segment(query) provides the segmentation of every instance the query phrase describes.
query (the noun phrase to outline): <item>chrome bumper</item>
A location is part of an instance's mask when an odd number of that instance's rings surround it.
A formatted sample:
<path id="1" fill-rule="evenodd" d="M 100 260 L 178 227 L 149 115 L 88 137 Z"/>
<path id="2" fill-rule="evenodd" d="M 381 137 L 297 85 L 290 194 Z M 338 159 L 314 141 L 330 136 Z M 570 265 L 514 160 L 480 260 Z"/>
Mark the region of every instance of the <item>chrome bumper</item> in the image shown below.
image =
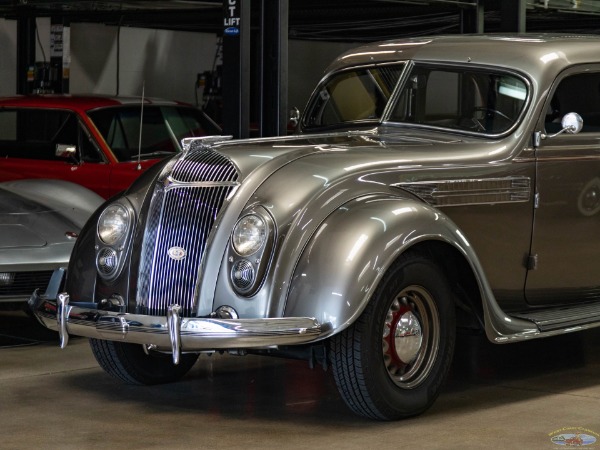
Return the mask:
<path id="1" fill-rule="evenodd" d="M 308 343 L 324 335 L 326 330 L 313 318 L 297 317 L 287 318 L 239 319 L 198 318 L 180 318 L 178 305 L 170 305 L 167 317 L 132 314 L 98 310 L 88 303 L 70 303 L 68 294 L 62 293 L 56 295 L 56 300 L 52 299 L 53 295 L 40 295 L 36 290 L 29 301 L 32 312 L 44 326 L 59 332 L 60 344 L 62 348 L 66 346 L 71 335 L 146 345 L 153 349 L 172 353 L 174 362 L 178 364 L 181 353 L 220 350 L 273 348 L 278 346 Z"/>

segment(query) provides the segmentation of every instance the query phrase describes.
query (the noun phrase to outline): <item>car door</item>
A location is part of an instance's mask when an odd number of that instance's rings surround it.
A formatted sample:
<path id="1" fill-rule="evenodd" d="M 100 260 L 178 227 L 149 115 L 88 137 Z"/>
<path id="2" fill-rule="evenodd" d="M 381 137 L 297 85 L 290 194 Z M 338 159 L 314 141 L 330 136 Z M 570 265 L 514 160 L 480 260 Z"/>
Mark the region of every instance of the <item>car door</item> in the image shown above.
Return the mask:
<path id="1" fill-rule="evenodd" d="M 542 139 L 537 150 L 537 207 L 535 211 L 534 229 L 526 285 L 526 296 L 528 303 L 538 306 L 582 301 L 600 298 L 600 273 L 598 269 L 600 218 L 600 65 L 586 65 L 571 68 L 560 75 L 554 84 L 543 118 L 546 137 Z M 560 120 L 568 112 L 577 112 L 583 119 L 583 130 L 578 134 L 563 133 L 553 136 L 561 130 Z"/>
<path id="2" fill-rule="evenodd" d="M 23 108 L 19 109 L 3 109 L 0 114 L 0 181 L 29 178 L 38 178 L 61 179 L 83 185 L 104 197 L 109 195 L 110 166 L 99 150 L 94 140 L 74 112 L 65 110 L 33 108 Z M 62 149 L 62 155 L 57 154 L 58 148 Z"/>

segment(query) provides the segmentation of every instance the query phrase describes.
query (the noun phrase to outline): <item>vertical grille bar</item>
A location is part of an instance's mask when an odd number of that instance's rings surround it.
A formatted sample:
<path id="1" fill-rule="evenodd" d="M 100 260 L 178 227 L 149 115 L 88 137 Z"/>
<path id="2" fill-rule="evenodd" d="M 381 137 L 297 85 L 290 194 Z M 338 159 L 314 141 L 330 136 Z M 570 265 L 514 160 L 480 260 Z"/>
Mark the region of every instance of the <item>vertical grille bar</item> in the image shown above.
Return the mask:
<path id="1" fill-rule="evenodd" d="M 185 183 L 190 182 L 208 181 L 212 182 L 227 181 L 232 181 L 237 179 L 237 173 L 235 167 L 223 156 L 209 149 L 202 148 L 196 151 L 192 150 L 183 158 L 176 163 L 173 169 L 172 178 L 177 181 Z"/>
<path id="2" fill-rule="evenodd" d="M 153 315 L 166 315 L 168 306 L 176 302 L 182 307 L 182 316 L 189 317 L 195 315 L 198 271 L 206 250 L 206 243 L 219 212 L 229 194 L 235 188 L 231 183 L 237 179 L 237 171 L 231 162 L 223 156 L 211 150 L 202 148 L 185 154 L 173 167 L 170 177 L 173 183 L 167 187 L 158 182 L 149 210 L 147 225 L 143 241 L 142 256 L 139 269 L 137 305 L 139 313 Z M 210 182 L 207 186 L 188 184 Z"/>

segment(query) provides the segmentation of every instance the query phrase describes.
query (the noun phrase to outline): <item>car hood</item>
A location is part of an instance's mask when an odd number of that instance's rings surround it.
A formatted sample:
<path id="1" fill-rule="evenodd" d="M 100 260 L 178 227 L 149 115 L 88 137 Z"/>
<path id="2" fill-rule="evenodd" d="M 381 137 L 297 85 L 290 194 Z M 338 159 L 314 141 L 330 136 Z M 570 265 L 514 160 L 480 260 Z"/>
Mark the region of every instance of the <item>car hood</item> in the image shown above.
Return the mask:
<path id="1" fill-rule="evenodd" d="M 273 171 L 298 159 L 308 158 L 320 166 L 326 166 L 330 169 L 340 173 L 394 166 L 399 167 L 414 168 L 485 163 L 510 157 L 506 153 L 509 146 L 499 140 L 486 140 L 456 136 L 441 135 L 433 137 L 417 132 L 380 131 L 372 130 L 363 132 L 349 132 L 315 135 L 302 135 L 290 137 L 267 139 L 253 139 L 215 144 L 214 149 L 230 158 L 237 167 L 243 179 L 250 175 L 258 166 L 271 165 Z"/>
<path id="2" fill-rule="evenodd" d="M 38 182 L 27 183 L 31 180 L 24 180 L 20 182 L 10 182 L 0 184 L 0 249 L 7 249 L 25 247 L 41 247 L 54 244 L 73 242 L 83 223 L 80 219 L 81 211 L 80 207 L 67 199 L 62 200 L 51 195 L 52 191 L 47 189 L 44 196 L 44 190 L 38 191 L 38 195 L 35 194 L 36 190 L 27 189 L 28 186 L 45 187 L 46 183 Z M 90 198 L 96 202 L 95 197 Z"/>

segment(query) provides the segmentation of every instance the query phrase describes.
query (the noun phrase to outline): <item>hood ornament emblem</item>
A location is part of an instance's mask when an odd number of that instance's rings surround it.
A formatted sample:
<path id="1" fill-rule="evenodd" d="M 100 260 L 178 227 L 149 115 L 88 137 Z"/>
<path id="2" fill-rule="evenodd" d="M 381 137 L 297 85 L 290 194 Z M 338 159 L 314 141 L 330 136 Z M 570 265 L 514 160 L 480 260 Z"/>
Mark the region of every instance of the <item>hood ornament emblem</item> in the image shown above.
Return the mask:
<path id="1" fill-rule="evenodd" d="M 168 249 L 168 254 L 170 258 L 176 261 L 180 261 L 184 259 L 187 255 L 187 251 L 183 248 L 178 246 L 174 246 Z"/>
<path id="2" fill-rule="evenodd" d="M 220 142 L 230 140 L 234 137 L 230 135 L 210 135 L 208 136 L 183 138 L 181 141 L 182 147 L 183 152 L 186 153 L 192 149 L 192 144 L 197 144 L 193 147 L 205 150 L 212 150 L 213 144 L 222 143 Z"/>

